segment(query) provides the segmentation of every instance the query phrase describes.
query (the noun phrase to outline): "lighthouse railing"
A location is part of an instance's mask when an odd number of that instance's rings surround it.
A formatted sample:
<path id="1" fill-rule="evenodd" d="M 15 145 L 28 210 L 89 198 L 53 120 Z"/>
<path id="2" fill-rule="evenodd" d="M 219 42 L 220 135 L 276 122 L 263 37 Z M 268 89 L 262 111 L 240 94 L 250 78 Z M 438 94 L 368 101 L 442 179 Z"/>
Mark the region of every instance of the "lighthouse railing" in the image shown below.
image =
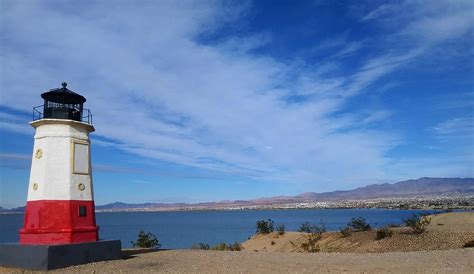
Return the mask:
<path id="1" fill-rule="evenodd" d="M 43 114 L 44 106 L 45 105 L 41 105 L 39 106 L 33 107 L 32 120 L 34 121 L 39 120 L 44 118 L 44 112 Z M 92 124 L 92 112 L 88 109 L 83 108 L 82 113 L 80 117 L 81 120 L 80 121 L 85 123 Z"/>
<path id="2" fill-rule="evenodd" d="M 83 114 L 81 118 L 82 122 L 85 122 L 89 124 L 92 124 L 92 114 L 90 110 L 88 109 L 83 109 L 83 113 L 81 114 Z"/>
<path id="3" fill-rule="evenodd" d="M 43 111 L 43 105 L 38 106 L 34 107 L 33 108 L 33 115 L 32 120 L 35 121 L 43 118 L 43 114 L 42 109 Z"/>

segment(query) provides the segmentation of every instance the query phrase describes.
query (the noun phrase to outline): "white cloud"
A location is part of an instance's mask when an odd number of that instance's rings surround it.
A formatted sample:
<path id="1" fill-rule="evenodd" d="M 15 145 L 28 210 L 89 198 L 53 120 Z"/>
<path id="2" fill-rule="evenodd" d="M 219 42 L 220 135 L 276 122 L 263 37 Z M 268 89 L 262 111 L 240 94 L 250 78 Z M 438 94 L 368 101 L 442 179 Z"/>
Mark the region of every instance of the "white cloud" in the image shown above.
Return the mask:
<path id="1" fill-rule="evenodd" d="M 469 138 L 474 141 L 474 117 L 461 117 L 448 120 L 440 123 L 436 125 L 433 129 L 440 137 L 448 137 L 446 136 L 455 137 L 465 137 Z"/>
<path id="2" fill-rule="evenodd" d="M 10 131 L 22 134 L 27 134 L 32 135 L 33 133 L 33 129 L 27 124 L 27 120 L 25 119 L 23 115 L 21 116 L 11 114 L 4 112 L 0 112 L 0 128 L 4 130 Z"/>
<path id="3" fill-rule="evenodd" d="M 72 8 L 67 6 L 9 2 L 4 4 L 2 36 L 9 43 L 2 45 L 1 61 L 3 65 L 1 88 L 1 104 L 13 106 L 25 112 L 40 102 L 39 95 L 42 89 L 57 87 L 61 81 L 68 81 L 71 89 L 79 92 L 88 98 L 87 106 L 93 111 L 96 134 L 117 143 L 118 148 L 139 155 L 186 165 L 253 177 L 259 179 L 303 183 L 345 183 L 349 181 L 361 183 L 385 177 L 386 152 L 395 145 L 397 138 L 389 133 L 366 129 L 367 123 L 383 119 L 388 112 L 384 111 L 359 120 L 339 118 L 332 115 L 342 109 L 347 100 L 387 74 L 410 62 L 421 53 L 418 46 L 407 51 L 386 52 L 369 59 L 352 73 L 327 77 L 304 66 L 284 63 L 270 57 L 253 54 L 249 51 L 271 42 L 271 35 L 259 34 L 248 37 L 231 37 L 217 44 L 199 42 L 202 37 L 233 22 L 246 12 L 246 7 L 237 9 L 203 1 L 187 2 L 146 1 L 139 5 L 119 1 L 113 5 L 102 3 L 89 3 Z M 358 51 L 363 44 L 352 44 L 343 50 L 344 56 Z M 94 141 L 109 146 L 110 142 Z M 305 100 L 289 100 L 301 96 Z M 446 36 L 436 40 L 453 38 Z M 333 41 L 330 47 L 338 43 Z"/>
<path id="4" fill-rule="evenodd" d="M 332 56 L 330 57 L 335 58 L 341 58 L 349 56 L 354 54 L 363 48 L 364 42 L 362 41 L 356 41 L 358 42 L 353 42 L 349 43 L 346 45 L 338 52 Z"/>
<path id="5" fill-rule="evenodd" d="M 26 154 L 14 153 L 0 153 L 0 159 L 5 160 L 31 160 L 31 155 Z"/>
<path id="6" fill-rule="evenodd" d="M 383 4 L 381 5 L 367 14 L 367 15 L 363 17 L 361 21 L 367 21 L 379 18 L 384 15 L 392 13 L 394 8 L 394 5 L 388 4 Z"/>

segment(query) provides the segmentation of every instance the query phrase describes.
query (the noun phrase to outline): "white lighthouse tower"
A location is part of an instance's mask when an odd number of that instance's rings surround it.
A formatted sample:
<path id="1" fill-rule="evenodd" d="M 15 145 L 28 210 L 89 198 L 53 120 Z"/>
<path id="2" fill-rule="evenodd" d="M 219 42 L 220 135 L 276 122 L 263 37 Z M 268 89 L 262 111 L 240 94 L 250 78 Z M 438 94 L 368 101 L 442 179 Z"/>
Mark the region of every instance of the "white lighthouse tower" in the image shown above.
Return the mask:
<path id="1" fill-rule="evenodd" d="M 20 243 L 0 243 L 0 266 L 8 266 L 38 270 L 47 270 L 100 261 L 122 259 L 121 240 L 99 240 L 95 216 L 95 209 L 93 191 L 89 134 L 95 130 L 92 124 L 92 116 L 89 110 L 83 108 L 86 98 L 68 89 L 66 83 L 62 83 L 62 88 L 53 89 L 40 95 L 44 100 L 44 105 L 33 108 L 33 120 L 30 124 L 35 128 L 34 144 L 31 169 L 24 220 L 24 226 L 20 231 Z"/>
<path id="2" fill-rule="evenodd" d="M 96 225 L 94 205 L 89 134 L 94 131 L 91 114 L 89 110 L 82 108 L 86 98 L 66 88 L 67 84 L 62 82 L 62 88 L 53 89 L 40 95 L 44 100 L 44 105 L 34 108 L 34 120 L 30 124 L 36 129 L 28 193 L 24 222 L 24 226 L 20 231 L 20 243 L 40 245 L 93 242 L 98 240 L 98 229 Z"/>

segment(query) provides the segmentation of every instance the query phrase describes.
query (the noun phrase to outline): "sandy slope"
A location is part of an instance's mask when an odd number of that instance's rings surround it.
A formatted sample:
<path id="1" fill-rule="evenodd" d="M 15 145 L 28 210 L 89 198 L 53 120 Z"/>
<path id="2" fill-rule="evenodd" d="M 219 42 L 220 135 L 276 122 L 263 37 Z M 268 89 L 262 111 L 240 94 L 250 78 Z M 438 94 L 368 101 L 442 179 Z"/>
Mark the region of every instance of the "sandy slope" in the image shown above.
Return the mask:
<path id="1" fill-rule="evenodd" d="M 428 230 L 444 231 L 463 232 L 474 232 L 474 212 L 453 212 L 449 213 L 431 215 L 431 222 Z"/>
<path id="2" fill-rule="evenodd" d="M 462 248 L 465 243 L 474 239 L 474 212 L 465 212 L 461 213 L 449 213 L 430 216 L 432 220 L 426 232 L 420 235 L 413 235 L 408 228 L 394 228 L 390 229 L 395 233 L 392 237 L 376 240 L 376 230 L 364 232 L 355 232 L 349 237 L 343 237 L 341 233 L 337 232 L 332 232 L 324 233 L 323 237 L 318 244 L 322 252 L 363 253 L 374 253 L 400 251 L 444 250 L 449 249 Z M 288 232 L 283 235 L 278 235 L 275 233 L 264 235 L 255 235 L 249 240 L 243 243 L 244 249 L 248 251 L 267 252 L 304 252 L 301 248 L 301 243 L 306 242 L 308 233 Z"/>

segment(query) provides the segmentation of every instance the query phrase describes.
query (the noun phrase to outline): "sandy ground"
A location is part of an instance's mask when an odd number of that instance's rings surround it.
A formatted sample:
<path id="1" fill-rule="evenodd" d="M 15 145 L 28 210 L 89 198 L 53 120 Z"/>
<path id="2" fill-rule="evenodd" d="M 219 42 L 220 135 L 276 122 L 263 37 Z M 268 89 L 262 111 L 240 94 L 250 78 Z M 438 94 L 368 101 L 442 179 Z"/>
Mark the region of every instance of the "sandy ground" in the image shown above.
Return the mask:
<path id="1" fill-rule="evenodd" d="M 341 233 L 337 232 L 332 232 L 324 233 L 322 238 L 318 244 L 322 252 L 359 253 L 375 253 L 401 251 L 419 251 L 444 250 L 462 248 L 465 243 L 474 239 L 474 212 L 464 212 L 460 213 L 452 213 L 433 215 L 431 216 L 431 222 L 426 232 L 420 235 L 415 235 L 409 232 L 412 231 L 406 227 L 396 228 L 390 228 L 394 233 L 392 237 L 376 240 L 376 231 L 374 230 L 363 232 L 353 232 L 350 237 L 343 237 Z M 301 247 L 301 243 L 307 242 L 308 233 L 288 232 L 283 235 L 278 235 L 275 233 L 264 235 L 255 235 L 249 240 L 243 243 L 244 249 L 248 251 L 267 252 L 304 252 Z"/>
<path id="2" fill-rule="evenodd" d="M 376 273 L 474 273 L 474 249 L 458 249 L 456 250 L 424 251 L 420 252 L 401 252 L 364 254 L 346 253 L 342 254 L 334 253 L 273 253 L 189 250 L 179 250 L 161 251 L 139 255 L 120 261 L 112 261 L 95 263 L 52 271 L 54 273 L 148 273 L 152 272 L 167 273 L 319 273 L 323 272 Z M 21 273 L 21 271 L 9 269 L 3 269 L 10 273 Z"/>
<path id="3" fill-rule="evenodd" d="M 474 212 L 450 212 L 452 213 L 439 214 L 430 216 L 431 220 L 430 227 L 429 225 L 429 230 L 441 231 L 466 232 L 474 232 Z"/>
<path id="4" fill-rule="evenodd" d="M 460 248 L 461 243 L 466 239 L 473 240 L 474 226 L 474 212 L 468 213 L 450 213 L 432 217 L 432 223 L 425 234 L 418 236 L 400 233 L 389 239 L 385 239 L 364 244 L 365 241 L 371 241 L 371 233 L 355 233 L 351 236 L 352 240 L 338 239 L 338 235 L 329 236 L 324 240 L 328 249 L 333 248 L 332 252 L 326 252 L 312 253 L 283 252 L 266 250 L 256 251 L 248 248 L 242 252 L 220 251 L 183 250 L 170 250 L 145 253 L 139 253 L 133 250 L 124 251 L 124 260 L 100 262 L 66 268 L 53 271 L 51 273 L 142 273 L 146 272 L 173 273 L 318 273 L 322 272 L 379 273 L 474 273 L 474 248 Z M 15 273 L 31 273 L 33 272 L 0 267 L 0 272 Z M 402 247 L 402 251 L 414 247 L 422 249 L 418 251 L 394 252 L 390 250 Z M 268 246 L 277 246 L 267 242 L 271 239 L 261 237 Z M 293 235 L 297 238 L 300 233 L 286 233 L 289 237 Z M 277 238 L 281 245 L 286 245 L 282 238 Z M 251 239 L 243 245 L 250 243 L 255 239 Z M 341 244 L 333 246 L 329 243 L 336 243 Z M 333 251 L 341 249 L 344 253 Z M 426 243 L 426 241 L 436 241 L 433 243 Z M 421 251 L 425 248 L 431 251 Z M 387 250 L 379 246 L 386 246 Z M 448 239 L 446 235 L 452 235 Z M 391 239 L 397 239 L 394 243 Z M 352 249 L 351 253 L 345 253 Z"/>

